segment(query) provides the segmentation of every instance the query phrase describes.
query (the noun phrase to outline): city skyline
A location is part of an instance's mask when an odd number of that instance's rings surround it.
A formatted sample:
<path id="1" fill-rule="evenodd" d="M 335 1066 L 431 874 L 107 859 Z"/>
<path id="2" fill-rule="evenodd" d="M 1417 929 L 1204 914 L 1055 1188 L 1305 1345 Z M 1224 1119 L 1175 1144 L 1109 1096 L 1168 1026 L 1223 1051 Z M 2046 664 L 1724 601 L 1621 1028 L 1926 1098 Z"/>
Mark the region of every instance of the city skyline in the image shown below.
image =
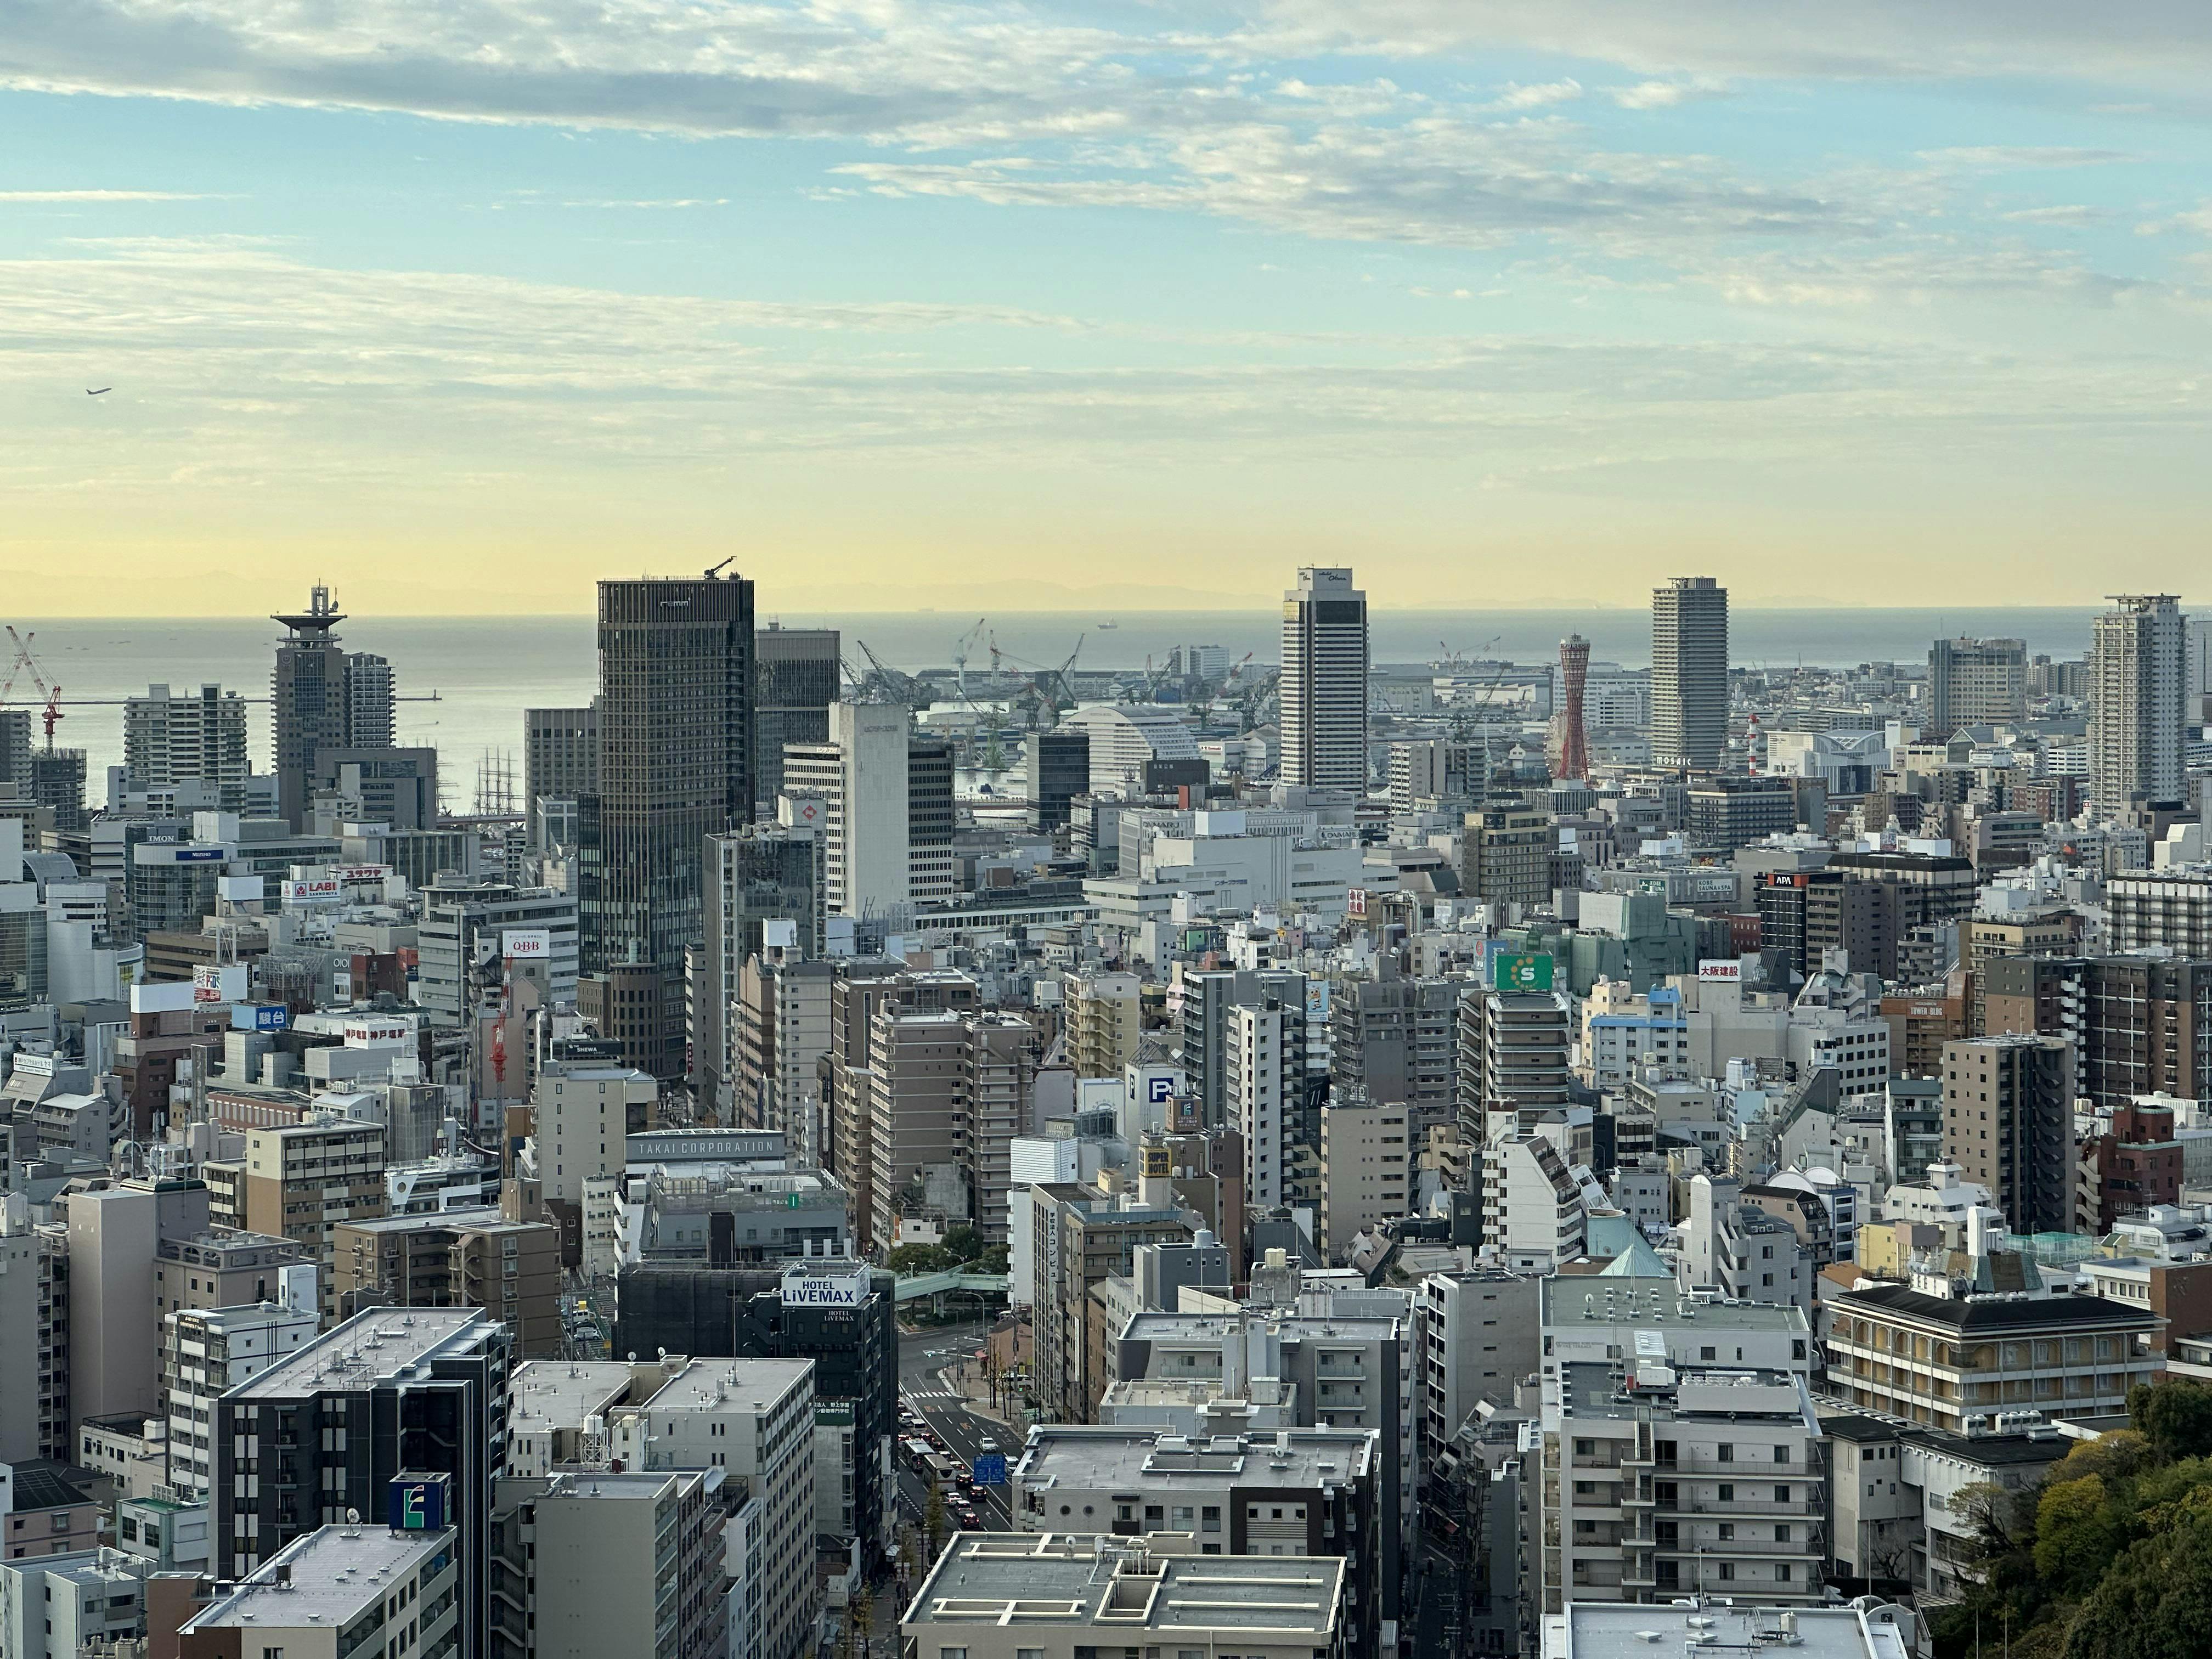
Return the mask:
<path id="1" fill-rule="evenodd" d="M 1370 591 L 1504 606 L 1631 596 L 1672 570 L 1711 571 L 1741 610 L 1893 594 L 1964 604 L 1999 581 L 2023 604 L 2170 586 L 2209 504 L 2195 459 L 2208 415 L 2204 78 L 2212 26 L 2181 7 L 2093 22 L 2007 8 L 1867 9 L 1844 41 L 1816 45 L 1740 6 L 1390 8 L 775 9 L 376 12 L 329 27 L 242 0 L 171 16 L 122 3 L 18 19 L 0 52 L 0 363 L 7 568 L 34 592 L 52 568 L 88 568 L 92 613 L 226 614 L 228 583 L 298 585 L 302 558 L 385 615 L 579 609 L 611 562 L 698 569 L 726 555 L 793 605 L 1017 603 L 1037 609 L 1264 604 L 1296 565 L 1354 565 Z"/>

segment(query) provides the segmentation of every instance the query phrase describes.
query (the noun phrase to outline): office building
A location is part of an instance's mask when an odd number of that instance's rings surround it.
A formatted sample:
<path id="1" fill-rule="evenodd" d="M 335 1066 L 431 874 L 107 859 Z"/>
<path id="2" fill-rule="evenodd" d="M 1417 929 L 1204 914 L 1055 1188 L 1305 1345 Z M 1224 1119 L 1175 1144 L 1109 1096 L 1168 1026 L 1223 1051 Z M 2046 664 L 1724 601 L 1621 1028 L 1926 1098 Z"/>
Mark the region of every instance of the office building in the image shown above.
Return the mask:
<path id="1" fill-rule="evenodd" d="M 626 1058 L 664 1081 L 685 1078 L 684 948 L 704 936 L 705 838 L 750 820 L 754 799 L 753 701 L 755 691 L 753 586 L 748 579 L 729 578 L 606 580 L 599 584 L 599 789 L 580 805 L 579 858 L 582 972 L 602 977 L 618 967 L 631 970 L 619 1001 L 607 1005 L 615 1029 L 599 1033 L 621 1042 Z"/>
<path id="2" fill-rule="evenodd" d="M 1364 796 L 1367 785 L 1369 635 L 1365 594 L 1352 586 L 1352 571 L 1340 568 L 1301 568 L 1296 587 L 1284 594 L 1282 675 L 1279 690 L 1281 741 L 1279 775 L 1285 784 L 1345 790 Z"/>
<path id="3" fill-rule="evenodd" d="M 714 1469 L 731 1481 L 743 1477 L 758 1504 L 755 1546 L 759 1570 L 748 1584 L 749 1629 L 733 1633 L 732 1650 L 738 1659 L 796 1659 L 811 1650 L 819 1599 L 816 1578 L 815 1399 L 812 1362 L 802 1359 L 694 1359 L 636 1410 L 617 1421 L 612 1443 L 626 1468 L 641 1470 Z"/>
<path id="4" fill-rule="evenodd" d="M 1174 1534 L 1150 1537 L 1133 1528 L 1106 1537 L 1090 1533 L 957 1534 L 929 1571 L 900 1621 L 902 1651 L 934 1659 L 953 1653 L 969 1659 L 1095 1659 L 1130 1650 L 1271 1659 L 1358 1654 L 1343 1626 L 1347 1562 L 1301 1553 L 1215 1563 L 1200 1541 Z"/>
<path id="5" fill-rule="evenodd" d="M 823 951 L 824 880 L 823 835 L 816 825 L 754 824 L 707 838 L 705 929 L 702 947 L 695 955 L 689 1005 L 696 1086 L 701 1101 L 726 1106 L 740 1067 L 733 1020 L 748 963 L 767 956 L 785 965 L 820 959 Z"/>
<path id="6" fill-rule="evenodd" d="M 1339 1091 L 1321 1112 L 1320 1165 L 1322 1187 L 1317 1243 L 1330 1260 L 1344 1260 L 1357 1237 L 1386 1221 L 1412 1213 L 1413 1171 L 1418 1156 L 1409 1128 L 1409 1110 L 1403 1103 L 1387 1103 L 1370 1098 L 1363 1091 Z"/>
<path id="7" fill-rule="evenodd" d="M 433 1530 L 394 1530 L 380 1489 L 358 1523 L 341 1514 L 337 1522 L 296 1534 L 183 1623 L 177 1632 L 177 1659 L 281 1659 L 289 1653 L 307 1659 L 473 1659 L 487 1652 L 483 1620 L 470 1606 L 471 1591 L 481 1594 L 468 1539 L 483 1529 L 460 1522 Z"/>
<path id="8" fill-rule="evenodd" d="M 1137 974 L 1126 972 L 1099 972 L 1075 975 L 1066 982 L 1065 1024 L 1071 1036 L 1069 1057 L 1079 1079 L 1120 1078 L 1137 1059 L 1142 1031 L 1142 984 Z"/>
<path id="9" fill-rule="evenodd" d="M 225 693 L 218 684 L 209 683 L 193 693 L 174 694 L 167 684 L 151 684 L 144 696 L 126 699 L 124 715 L 125 770 L 129 786 L 151 790 L 173 789 L 197 780 L 211 787 L 213 804 L 222 811 L 243 813 L 247 810 L 250 764 L 245 700 L 237 691 Z"/>
<path id="10" fill-rule="evenodd" d="M 1375 1101 L 1431 1107 L 1450 1103 L 1455 1095 L 1456 1024 L 1462 996 L 1474 988 L 1462 980 L 1397 975 L 1336 982 L 1331 988 L 1329 1037 L 1331 1079 L 1334 1090 L 1362 1089 Z"/>
<path id="11" fill-rule="evenodd" d="M 491 1571 L 495 1614 L 491 1625 L 493 1659 L 601 1659 L 612 1655 L 654 1656 L 654 1659 L 726 1659 L 730 1651 L 731 1581 L 726 1571 L 726 1482 L 720 1470 L 625 1471 L 578 1469 L 532 1477 L 504 1477 L 497 1482 Z"/>
<path id="12" fill-rule="evenodd" d="M 2027 647 L 2021 639 L 1982 639 L 1962 637 L 1934 641 L 1929 650 L 1928 669 L 1929 703 L 1920 737 L 1923 742 L 1942 742 L 1960 726 L 2018 723 L 2027 714 Z"/>
<path id="13" fill-rule="evenodd" d="M 1652 608 L 1651 748 L 1653 764 L 1666 769 L 1711 770 L 1720 767 L 1726 755 L 1729 726 L 1729 639 L 1728 592 L 1710 577 L 1678 577 L 1654 591 Z"/>
<path id="14" fill-rule="evenodd" d="M 530 971 L 544 973 L 547 1002 L 559 1006 L 574 1002 L 580 962 L 577 899 L 547 887 L 519 887 L 502 881 L 477 880 L 446 872 L 421 891 L 422 912 L 416 932 L 419 970 L 416 999 L 433 1026 L 449 1030 L 467 1027 L 487 1006 L 497 1011 L 506 963 L 518 958 L 514 935 L 519 935 Z"/>
<path id="15" fill-rule="evenodd" d="M 1778 835 L 1787 835 L 1798 828 L 1797 796 L 1790 777 L 1709 775 L 1692 778 L 1687 793 L 1689 846 L 1698 854 L 1719 858 Z"/>
<path id="16" fill-rule="evenodd" d="M 1026 734 L 1024 747 L 1030 827 L 1044 833 L 1054 832 L 1068 826 L 1073 797 L 1089 791 L 1090 733 L 1080 727 L 1060 727 Z"/>
<path id="17" fill-rule="evenodd" d="M 829 708 L 840 699 L 842 678 L 840 633 L 835 629 L 786 629 L 773 621 L 756 632 L 757 684 L 755 696 L 757 750 L 755 794 L 757 812 L 772 817 L 776 799 L 783 791 L 783 752 L 792 744 L 818 744 L 829 739 Z"/>
<path id="18" fill-rule="evenodd" d="M 11 1659 L 81 1659 L 81 1656 L 129 1652 L 144 1632 L 146 1615 L 144 1584 L 149 1568 L 143 1559 L 104 1547 L 80 1548 L 67 1553 L 19 1553 L 12 1548 L 0 1563 L 0 1651 Z"/>
<path id="19" fill-rule="evenodd" d="M 2124 1412 L 2129 1388 L 2152 1382 L 2160 1358 L 2148 1346 L 2159 1318 L 2148 1309 L 2087 1295 L 1955 1297 L 1928 1295 L 1901 1284 L 1864 1284 L 1833 1297 L 1826 1347 L 1829 1394 L 1858 1407 L 1962 1436 L 2002 1411 L 2035 1408 L 2070 1417 Z"/>
<path id="20" fill-rule="evenodd" d="M 545 851 L 572 842 L 578 800 L 598 792 L 598 710 L 596 702 L 577 708 L 529 708 L 525 710 L 525 809 L 529 817 L 533 846 Z"/>
<path id="21" fill-rule="evenodd" d="M 784 761 L 784 793 L 823 802 L 823 903 L 826 915 L 859 919 L 885 916 L 912 901 L 911 717 L 906 708 L 894 704 L 839 702 L 829 711 L 830 738 L 821 744 L 787 745 Z"/>
<path id="22" fill-rule="evenodd" d="M 2075 1175 L 2074 1059 L 2070 1042 L 2064 1037 L 2008 1035 L 1948 1042 L 1943 1049 L 1943 1158 L 1959 1167 L 1963 1179 L 1987 1188 L 2013 1233 L 2073 1231 Z"/>
<path id="23" fill-rule="evenodd" d="M 505 1327 L 477 1309 L 377 1310 L 346 1322 L 222 1397 L 215 1405 L 211 1469 L 252 1469 L 251 1479 L 216 1479 L 214 1485 L 213 1572 L 234 1580 L 276 1565 L 287 1546 L 347 1519 L 349 1510 L 368 1518 L 387 1514 L 392 1482 L 399 1475 L 447 1478 L 447 1512 L 456 1531 L 462 1656 L 485 1653 L 488 1602 L 482 1565 L 487 1558 L 494 1485 L 506 1462 L 507 1389 L 513 1341 Z"/>
<path id="24" fill-rule="evenodd" d="M 1142 1205 L 1116 1209 L 1096 1187 L 1067 1182 L 1036 1182 L 1026 1188 L 1030 1244 L 1012 1253 L 1030 1263 L 1035 1284 L 1033 1375 L 1040 1415 L 1061 1422 L 1089 1421 L 1104 1389 L 1104 1377 L 1093 1376 L 1085 1322 L 1093 1289 L 1111 1276 L 1133 1277 L 1138 1245 L 1188 1243 L 1194 1232 L 1177 1209 Z"/>
<path id="25" fill-rule="evenodd" d="M 1552 860 L 1559 847 L 1559 831 L 1547 808 L 1526 801 L 1482 806 L 1464 815 L 1460 889 L 1464 896 L 1483 902 L 1503 921 L 1519 919 L 1505 907 L 1537 908 L 1549 905 L 1553 894 Z"/>
<path id="26" fill-rule="evenodd" d="M 1160 1531 L 1190 1534 L 1195 1552 L 1202 1557 L 1333 1557 L 1345 1561 L 1343 1629 L 1349 1652 L 1389 1652 L 1397 1646 L 1396 1621 L 1383 1611 L 1384 1594 L 1396 1592 L 1398 1528 L 1382 1499 L 1381 1462 L 1387 1455 L 1371 1431 L 1297 1428 L 1199 1442 L 1149 1429 L 1041 1424 L 1034 1428 L 1009 1480 L 1014 1525 L 1023 1534 L 1055 1534 L 1076 1527 L 1130 1538 Z"/>
<path id="27" fill-rule="evenodd" d="M 319 1327 L 319 1310 L 311 1299 L 301 1306 L 272 1301 L 176 1311 L 165 1317 L 162 1372 L 167 1423 L 165 1459 L 165 1484 L 191 1501 L 205 1500 L 217 1473 L 211 1466 L 215 1415 L 221 1395 L 269 1370 L 316 1338 Z"/>
<path id="28" fill-rule="evenodd" d="M 781 1129 L 801 1158 L 834 1169 L 834 1127 L 822 1120 L 823 1091 L 817 1069 L 830 1049 L 836 963 L 777 958 L 781 952 L 747 958 L 738 972 L 737 993 L 723 1036 L 734 1074 L 727 1091 L 728 1122 L 738 1127 Z"/>
<path id="29" fill-rule="evenodd" d="M 42 1458 L 65 1461 L 72 1455 L 72 1421 L 70 1407 L 70 1253 L 64 1228 L 33 1224 L 27 1195 L 19 1192 L 0 1192 L 0 1326 L 10 1337 L 0 1345 L 0 1463 L 20 1464 Z"/>
<path id="30" fill-rule="evenodd" d="M 2178 804 L 2184 797 L 2186 622 L 2173 595 L 2114 595 L 2113 609 L 2100 615 L 2093 623 L 2089 734 L 2091 806 L 2100 814 L 2117 817 L 2137 803 Z"/>
<path id="31" fill-rule="evenodd" d="M 389 662 L 369 653 L 349 653 L 337 643 L 337 626 L 344 620 L 326 586 L 316 584 L 306 611 L 274 616 L 288 629 L 276 651 L 271 682 L 277 815 L 296 831 L 306 831 L 319 754 L 325 750 L 388 748 L 394 737 L 394 684 Z"/>
<path id="32" fill-rule="evenodd" d="M 544 1223 L 508 1220 L 495 1209 L 466 1209 L 345 1223 L 335 1229 L 331 1255 L 332 1301 L 339 1320 L 375 1308 L 480 1308 L 503 1322 L 513 1334 L 518 1355 L 530 1357 L 555 1352 L 562 1343 L 561 1243 L 557 1228 Z"/>
<path id="33" fill-rule="evenodd" d="M 1433 805 L 1447 810 L 1454 804 L 1464 805 L 1481 800 L 1485 790 L 1486 746 L 1438 738 L 1392 743 L 1388 752 L 1389 805 L 1393 813 L 1411 812 Z"/>

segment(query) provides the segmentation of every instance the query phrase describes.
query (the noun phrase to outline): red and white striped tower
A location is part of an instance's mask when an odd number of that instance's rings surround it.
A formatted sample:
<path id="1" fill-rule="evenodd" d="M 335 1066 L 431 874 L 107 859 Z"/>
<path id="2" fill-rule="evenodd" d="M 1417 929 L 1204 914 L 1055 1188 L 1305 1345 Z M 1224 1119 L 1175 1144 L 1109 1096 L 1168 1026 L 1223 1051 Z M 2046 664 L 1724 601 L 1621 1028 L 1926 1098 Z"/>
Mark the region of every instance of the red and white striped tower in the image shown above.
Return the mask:
<path id="1" fill-rule="evenodd" d="M 1559 779 L 1586 780 L 1589 770 L 1584 722 L 1583 705 L 1589 657 L 1589 644 L 1576 633 L 1559 643 L 1559 656 L 1563 691 L 1559 762 L 1556 775 Z"/>

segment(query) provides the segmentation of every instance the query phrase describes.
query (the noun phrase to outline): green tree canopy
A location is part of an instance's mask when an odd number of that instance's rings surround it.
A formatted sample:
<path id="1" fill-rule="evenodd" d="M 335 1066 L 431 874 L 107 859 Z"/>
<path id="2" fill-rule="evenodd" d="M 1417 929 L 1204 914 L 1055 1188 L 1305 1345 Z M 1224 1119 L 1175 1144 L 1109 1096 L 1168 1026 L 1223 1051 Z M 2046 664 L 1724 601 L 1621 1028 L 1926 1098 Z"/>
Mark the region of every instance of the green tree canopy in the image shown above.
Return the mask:
<path id="1" fill-rule="evenodd" d="M 2063 1596 L 2082 1594 L 2094 1587 L 2126 1541 L 2126 1522 L 2112 1508 L 2104 1481 L 2094 1474 L 2070 1480 L 2056 1480 L 2046 1488 L 2038 1506 L 2033 1556 L 2036 1567 L 2051 1591 Z"/>
<path id="2" fill-rule="evenodd" d="M 2160 1456 L 2173 1460 L 2212 1456 L 2212 1388 L 2192 1379 L 2173 1378 L 2157 1387 L 2139 1384 L 2130 1391 L 2128 1407 L 2131 1423 Z"/>
<path id="3" fill-rule="evenodd" d="M 2200 1518 L 2189 1525 L 2135 1544 L 2112 1566 L 2075 1615 L 2068 1630 L 2063 1659 L 2198 1659 L 2212 1649 L 2212 1520 Z"/>

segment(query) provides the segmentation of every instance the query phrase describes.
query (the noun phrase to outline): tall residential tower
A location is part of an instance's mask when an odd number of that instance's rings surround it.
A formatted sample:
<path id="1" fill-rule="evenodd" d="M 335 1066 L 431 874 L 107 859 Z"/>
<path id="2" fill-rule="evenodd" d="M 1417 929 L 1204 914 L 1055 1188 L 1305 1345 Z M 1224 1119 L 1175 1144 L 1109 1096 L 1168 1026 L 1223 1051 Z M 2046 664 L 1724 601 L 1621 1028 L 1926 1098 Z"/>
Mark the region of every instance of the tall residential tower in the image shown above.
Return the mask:
<path id="1" fill-rule="evenodd" d="M 2154 803 L 2178 803 L 2184 796 L 2186 622 L 2173 595 L 2113 595 L 2113 609 L 2094 618 L 2090 662 L 2090 747 L 2092 801 L 2099 813 L 2122 813 L 2135 799 Z"/>
<path id="2" fill-rule="evenodd" d="M 1296 589 L 1285 592 L 1283 612 L 1283 668 L 1280 689 L 1281 738 L 1280 778 L 1286 784 L 1344 789 L 1364 794 L 1367 782 L 1369 632 L 1365 595 L 1352 586 L 1352 571 L 1343 568 L 1301 568 Z"/>
<path id="3" fill-rule="evenodd" d="M 1711 769 L 1720 766 L 1727 748 L 1729 703 L 1729 593 L 1711 577 L 1676 577 L 1654 591 L 1652 620 L 1652 762 L 1662 768 Z"/>

